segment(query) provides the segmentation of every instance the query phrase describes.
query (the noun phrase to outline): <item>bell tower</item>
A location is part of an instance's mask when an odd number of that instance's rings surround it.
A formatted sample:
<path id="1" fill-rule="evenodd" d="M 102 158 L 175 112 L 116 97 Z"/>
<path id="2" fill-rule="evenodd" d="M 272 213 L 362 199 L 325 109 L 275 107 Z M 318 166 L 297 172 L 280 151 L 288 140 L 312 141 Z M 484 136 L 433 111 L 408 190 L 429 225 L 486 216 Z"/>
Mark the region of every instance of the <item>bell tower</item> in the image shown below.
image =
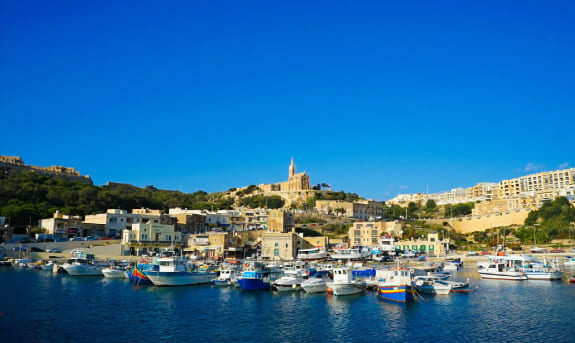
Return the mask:
<path id="1" fill-rule="evenodd" d="M 295 175 L 296 171 L 296 166 L 295 166 L 293 157 L 292 156 L 291 163 L 289 169 L 289 176 L 288 180 L 291 180 L 294 175 Z"/>

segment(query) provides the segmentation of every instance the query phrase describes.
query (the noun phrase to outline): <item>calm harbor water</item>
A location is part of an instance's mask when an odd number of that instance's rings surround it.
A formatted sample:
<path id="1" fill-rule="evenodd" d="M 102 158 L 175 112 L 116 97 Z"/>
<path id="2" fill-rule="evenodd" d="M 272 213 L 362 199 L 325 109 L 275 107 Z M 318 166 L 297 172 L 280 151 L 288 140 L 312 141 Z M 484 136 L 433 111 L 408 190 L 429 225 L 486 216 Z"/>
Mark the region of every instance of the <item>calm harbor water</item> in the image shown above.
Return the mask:
<path id="1" fill-rule="evenodd" d="M 0 342 L 200 342 L 215 341 L 264 342 L 530 342 L 575 342 L 575 285 L 563 282 L 481 280 L 472 266 L 455 275 L 456 279 L 469 278 L 478 288 L 469 294 L 455 294 L 444 296 L 424 296 L 425 300 L 415 304 L 395 304 L 377 300 L 375 292 L 367 291 L 364 295 L 341 297 L 300 293 L 278 294 L 270 291 L 246 292 L 238 289 L 201 286 L 162 288 L 135 285 L 124 279 L 108 279 L 101 277 L 71 277 L 65 274 L 55 274 L 39 270 L 0 268 Z"/>

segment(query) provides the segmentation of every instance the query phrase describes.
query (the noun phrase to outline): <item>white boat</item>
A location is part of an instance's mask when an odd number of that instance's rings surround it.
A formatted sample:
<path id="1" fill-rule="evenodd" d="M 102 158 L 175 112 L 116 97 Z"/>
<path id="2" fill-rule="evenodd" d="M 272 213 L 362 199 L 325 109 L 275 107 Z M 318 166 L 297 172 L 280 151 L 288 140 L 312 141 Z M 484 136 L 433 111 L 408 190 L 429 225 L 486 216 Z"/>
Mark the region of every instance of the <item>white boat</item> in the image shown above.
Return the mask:
<path id="1" fill-rule="evenodd" d="M 527 279 L 542 280 L 557 280 L 561 279 L 562 273 L 558 267 L 557 262 L 548 263 L 545 259 L 542 263 L 535 256 L 520 254 L 509 254 L 511 255 L 495 256 L 489 256 L 487 260 L 487 264 L 494 263 L 504 263 L 508 268 L 523 272 Z"/>
<path id="2" fill-rule="evenodd" d="M 216 274 L 218 273 L 206 271 L 197 271 L 194 265 L 188 265 L 189 261 L 181 257 L 164 257 L 157 260 L 159 266 L 158 270 L 143 271 L 144 275 L 148 277 L 155 286 L 179 286 L 203 284 L 207 284 L 218 275 Z"/>
<path id="3" fill-rule="evenodd" d="M 304 279 L 299 277 L 293 276 L 284 275 L 284 276 L 276 280 L 272 283 L 272 288 L 277 291 L 282 292 L 291 291 L 295 291 L 299 290 Z"/>
<path id="4" fill-rule="evenodd" d="M 220 271 L 220 275 L 212 280 L 212 283 L 216 286 L 230 286 L 235 285 L 237 276 L 236 269 L 229 268 L 225 268 Z"/>
<path id="5" fill-rule="evenodd" d="M 421 277 L 415 281 L 415 285 L 418 292 L 422 293 L 431 294 L 438 294 L 445 295 L 450 293 L 452 289 L 452 284 L 447 281 L 442 280 L 431 277 Z"/>
<path id="6" fill-rule="evenodd" d="M 359 248 L 353 248 L 349 249 L 335 249 L 330 255 L 331 260 L 358 260 L 365 259 L 371 255 L 371 251 L 365 251 Z"/>
<path id="7" fill-rule="evenodd" d="M 333 282 L 327 282 L 328 293 L 330 290 L 335 295 L 350 295 L 362 293 L 365 289 L 365 286 L 363 282 L 354 279 L 352 273 L 352 268 L 335 268 L 333 271 Z"/>
<path id="8" fill-rule="evenodd" d="M 575 267 L 575 257 L 570 257 L 566 259 L 563 264 L 566 267 Z"/>
<path id="9" fill-rule="evenodd" d="M 310 249 L 301 249 L 299 250 L 296 258 L 299 260 L 309 261 L 314 260 L 319 260 L 328 258 L 329 256 L 328 252 L 319 248 L 314 248 Z"/>
<path id="10" fill-rule="evenodd" d="M 443 271 L 449 272 L 450 271 L 455 271 L 459 270 L 459 264 L 450 262 L 446 262 L 443 267 Z"/>
<path id="11" fill-rule="evenodd" d="M 327 291 L 327 282 L 331 281 L 328 271 L 318 271 L 317 273 L 308 279 L 304 280 L 301 284 L 301 288 L 307 293 L 322 293 Z"/>
<path id="12" fill-rule="evenodd" d="M 478 270 L 478 271 L 482 278 L 487 279 L 513 280 L 521 281 L 522 280 L 527 280 L 525 273 L 519 270 L 514 267 L 509 267 L 506 263 L 493 261 L 485 267 Z"/>
<path id="13" fill-rule="evenodd" d="M 118 268 L 112 267 L 107 267 L 102 269 L 102 273 L 104 277 L 111 278 L 126 278 L 125 273 L 125 269 Z"/>
<path id="14" fill-rule="evenodd" d="M 29 263 L 32 263 L 33 260 L 28 258 L 19 258 L 21 259 L 16 259 L 12 264 L 13 267 L 22 268 L 27 268 Z"/>
<path id="15" fill-rule="evenodd" d="M 43 270 L 53 271 L 55 263 L 54 261 L 48 261 L 45 263 L 41 264 L 40 268 Z"/>
<path id="16" fill-rule="evenodd" d="M 72 257 L 66 262 L 61 266 L 69 275 L 74 276 L 102 276 L 102 267 L 94 263 L 94 255 L 90 254 L 86 254 L 83 250 L 72 250 Z"/>

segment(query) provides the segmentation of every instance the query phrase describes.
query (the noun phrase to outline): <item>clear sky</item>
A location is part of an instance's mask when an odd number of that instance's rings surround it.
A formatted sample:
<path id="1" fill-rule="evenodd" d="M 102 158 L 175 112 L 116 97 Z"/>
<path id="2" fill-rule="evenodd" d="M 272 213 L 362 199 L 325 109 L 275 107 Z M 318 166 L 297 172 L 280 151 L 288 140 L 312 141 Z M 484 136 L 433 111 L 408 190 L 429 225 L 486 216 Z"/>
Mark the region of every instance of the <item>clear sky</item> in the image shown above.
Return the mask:
<path id="1" fill-rule="evenodd" d="M 110 181 L 188 192 L 200 190 L 211 192 L 248 185 L 286 181 L 291 157 L 295 158 L 298 172 L 307 171 L 313 184 L 327 183 L 340 190 L 383 201 L 400 193 L 437 192 L 539 172 L 575 166 L 575 1 L 114 1 L 29 1 L 1 0 L 0 5 L 0 154 L 21 156 L 26 164 L 69 166 L 91 176 L 97 186 Z"/>

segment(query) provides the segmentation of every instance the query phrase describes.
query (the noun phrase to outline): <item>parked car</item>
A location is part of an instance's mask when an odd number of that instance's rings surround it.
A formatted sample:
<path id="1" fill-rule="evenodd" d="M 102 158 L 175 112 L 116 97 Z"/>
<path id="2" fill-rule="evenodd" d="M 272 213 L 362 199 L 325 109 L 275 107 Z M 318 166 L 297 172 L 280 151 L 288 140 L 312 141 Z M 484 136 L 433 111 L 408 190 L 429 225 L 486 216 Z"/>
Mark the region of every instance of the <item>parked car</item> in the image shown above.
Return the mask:
<path id="1" fill-rule="evenodd" d="M 478 256 L 479 254 L 478 252 L 474 251 L 468 251 L 467 255 L 470 256 Z"/>
<path id="2" fill-rule="evenodd" d="M 411 257 L 415 257 L 418 255 L 413 251 L 407 251 L 403 252 L 401 256 L 407 258 Z"/>
<path id="3" fill-rule="evenodd" d="M 84 237 L 84 240 L 87 241 L 91 241 L 95 240 L 95 237 L 91 236 Z"/>
<path id="4" fill-rule="evenodd" d="M 21 246 L 15 247 L 11 250 L 16 251 L 27 251 L 27 247 L 26 245 L 22 245 L 23 246 L 19 247 Z"/>
<path id="5" fill-rule="evenodd" d="M 99 237 L 98 240 L 111 240 L 114 238 L 110 237 Z"/>
<path id="6" fill-rule="evenodd" d="M 46 253 L 47 252 L 52 253 L 61 253 L 62 251 L 61 249 L 55 248 L 50 248 L 52 249 L 47 249 Z"/>
<path id="7" fill-rule="evenodd" d="M 44 252 L 44 250 L 40 248 L 36 247 L 31 247 L 30 250 L 32 252 Z"/>
<path id="8" fill-rule="evenodd" d="M 553 249 L 549 252 L 554 253 L 562 253 L 566 252 L 562 249 L 554 248 L 556 249 Z"/>
<path id="9" fill-rule="evenodd" d="M 481 251 L 480 254 L 483 255 L 489 255 L 491 254 L 487 251 Z"/>

